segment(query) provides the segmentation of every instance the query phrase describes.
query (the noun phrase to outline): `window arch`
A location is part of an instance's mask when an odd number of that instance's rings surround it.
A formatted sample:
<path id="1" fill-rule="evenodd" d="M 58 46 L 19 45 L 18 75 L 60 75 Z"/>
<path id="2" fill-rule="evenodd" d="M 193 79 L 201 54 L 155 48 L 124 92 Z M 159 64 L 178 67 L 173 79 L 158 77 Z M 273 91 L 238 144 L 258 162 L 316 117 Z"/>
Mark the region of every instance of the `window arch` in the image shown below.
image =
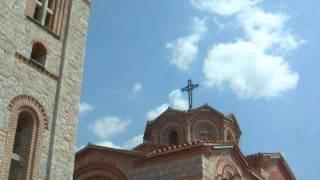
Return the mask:
<path id="1" fill-rule="evenodd" d="M 117 167 L 108 163 L 104 162 L 94 163 L 95 162 L 91 162 L 89 163 L 77 168 L 76 167 L 74 171 L 73 178 L 75 180 L 128 180 L 128 179 L 124 173 Z"/>
<path id="2" fill-rule="evenodd" d="M 39 64 L 39 65 L 44 66 L 46 65 L 47 51 L 46 47 L 41 43 L 39 42 L 35 42 L 33 45 L 30 58 L 32 60 Z"/>
<path id="3" fill-rule="evenodd" d="M 44 129 L 47 128 L 47 117 L 41 105 L 32 97 L 22 95 L 24 96 L 18 96 L 12 100 L 8 107 L 10 114 L 8 129 L 8 133 L 7 140 L 5 145 L 5 149 L 3 161 L 2 174 L 0 174 L 0 179 L 8 179 L 12 180 L 25 179 L 36 179 L 38 172 L 41 149 L 42 138 Z"/>
<path id="4" fill-rule="evenodd" d="M 178 133 L 176 131 L 172 131 L 169 135 L 169 143 L 172 145 L 177 145 L 179 141 L 177 140 L 179 140 L 178 137 Z"/>
<path id="5" fill-rule="evenodd" d="M 165 145 L 172 144 L 173 146 L 173 143 L 170 142 L 170 135 L 175 136 L 171 133 L 176 132 L 176 136 L 175 140 L 176 139 L 174 143 L 175 144 L 181 144 L 185 142 L 185 137 L 184 130 L 182 126 L 176 122 L 170 122 L 164 125 L 165 126 L 158 128 L 160 129 L 159 136 L 159 140 L 158 140 L 160 144 L 167 144 Z"/>
<path id="6" fill-rule="evenodd" d="M 216 161 L 216 170 L 217 174 L 216 179 L 221 180 L 239 180 L 244 179 L 241 171 L 237 165 L 235 165 L 232 159 L 232 157 L 227 154 L 224 153 L 218 157 Z"/>
<path id="7" fill-rule="evenodd" d="M 203 119 L 195 122 L 192 126 L 193 140 L 205 140 L 203 141 L 210 140 L 220 140 L 220 132 L 216 124 L 215 124 L 209 120 Z"/>

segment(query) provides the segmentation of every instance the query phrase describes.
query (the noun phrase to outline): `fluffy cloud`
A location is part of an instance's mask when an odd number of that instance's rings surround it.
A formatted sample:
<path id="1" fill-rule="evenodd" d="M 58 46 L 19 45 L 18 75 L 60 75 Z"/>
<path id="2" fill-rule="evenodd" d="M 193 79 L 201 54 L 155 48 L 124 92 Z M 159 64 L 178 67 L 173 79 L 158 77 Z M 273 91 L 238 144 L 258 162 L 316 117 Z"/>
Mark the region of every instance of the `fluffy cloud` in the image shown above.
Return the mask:
<path id="1" fill-rule="evenodd" d="M 299 79 L 299 75 L 291 70 L 289 63 L 285 58 L 286 54 L 300 46 L 303 42 L 293 34 L 286 28 L 285 24 L 289 17 L 283 13 L 274 13 L 265 11 L 261 6 L 256 5 L 263 1 L 245 0 L 191 0 L 191 4 L 198 10 L 209 12 L 219 17 L 223 16 L 233 20 L 238 24 L 244 34 L 236 38 L 233 42 L 221 43 L 217 43 L 210 48 L 204 61 L 203 70 L 207 85 L 221 88 L 225 86 L 229 88 L 233 91 L 241 98 L 268 98 L 277 96 L 296 87 Z"/>
<path id="2" fill-rule="evenodd" d="M 82 115 L 90 112 L 94 110 L 94 106 L 91 105 L 85 102 L 82 102 L 80 105 L 80 114 L 82 114 Z"/>
<path id="3" fill-rule="evenodd" d="M 146 116 L 147 120 L 152 120 L 156 118 L 166 110 L 170 106 L 176 109 L 182 110 L 186 110 L 188 107 L 188 101 L 184 99 L 180 90 L 178 89 L 171 91 L 168 96 L 169 100 L 169 104 L 165 103 L 149 111 Z"/>
<path id="4" fill-rule="evenodd" d="M 186 37 L 183 37 L 176 40 L 172 42 L 167 43 L 166 46 L 170 51 L 171 49 L 171 58 L 170 63 L 176 66 L 178 69 L 185 70 L 189 69 L 189 67 L 194 60 L 198 53 L 198 44 L 199 42 L 207 31 L 206 20 L 205 18 L 201 19 L 197 18 L 193 18 L 192 27 L 192 34 Z"/>
<path id="5" fill-rule="evenodd" d="M 143 89 L 143 85 L 139 82 L 137 82 L 133 85 L 132 90 L 135 94 L 136 93 L 142 90 Z"/>
<path id="6" fill-rule="evenodd" d="M 240 97 L 243 98 L 250 98 L 273 97 L 278 95 L 283 92 L 296 87 L 299 78 L 298 74 L 290 71 L 288 63 L 281 56 L 277 56 L 266 54 L 262 49 L 252 42 L 238 41 L 234 43 L 216 45 L 211 48 L 205 61 L 203 71 L 208 85 L 213 86 L 222 87 L 224 83 Z"/>
<path id="7" fill-rule="evenodd" d="M 233 15 L 253 6 L 260 2 L 261 1 L 253 0 L 191 0 L 191 4 L 197 9 L 220 15 Z"/>
<path id="8" fill-rule="evenodd" d="M 108 116 L 101 119 L 96 120 L 93 124 L 89 127 L 95 135 L 102 139 L 105 139 L 115 135 L 118 134 L 125 132 L 127 130 L 129 123 L 129 121 L 127 121 L 123 120 L 118 117 L 114 116 Z"/>
<path id="9" fill-rule="evenodd" d="M 188 101 L 185 99 L 184 99 L 180 89 L 178 89 L 171 91 L 169 94 L 169 101 L 171 106 L 176 109 L 181 110 L 186 110 L 188 107 Z"/>
<path id="10" fill-rule="evenodd" d="M 237 17 L 237 20 L 241 26 L 245 34 L 245 38 L 255 44 L 261 49 L 265 51 L 269 50 L 273 53 L 279 54 L 283 54 L 300 46 L 303 41 L 302 41 L 296 37 L 285 27 L 285 23 L 289 18 L 288 16 L 282 13 L 273 13 L 267 12 L 257 7 L 253 7 L 244 12 L 240 13 Z"/>

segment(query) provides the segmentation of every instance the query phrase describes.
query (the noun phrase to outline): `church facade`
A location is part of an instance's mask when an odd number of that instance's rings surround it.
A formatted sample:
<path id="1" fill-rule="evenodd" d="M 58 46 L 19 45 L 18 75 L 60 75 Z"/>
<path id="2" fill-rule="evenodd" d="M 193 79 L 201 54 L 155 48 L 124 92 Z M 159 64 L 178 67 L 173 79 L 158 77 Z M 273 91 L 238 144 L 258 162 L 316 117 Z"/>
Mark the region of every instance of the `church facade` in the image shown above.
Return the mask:
<path id="1" fill-rule="evenodd" d="M 157 118 L 152 121 L 148 121 L 145 130 L 143 143 L 139 145 L 132 150 L 126 150 L 116 149 L 89 144 L 84 148 L 76 153 L 74 176 L 74 180 L 177 180 L 243 180 L 295 180 L 295 177 L 283 157 L 280 153 L 261 153 L 245 156 L 241 151 L 239 147 L 239 143 L 241 131 L 236 118 L 233 114 L 227 115 L 221 113 L 208 105 L 203 105 L 201 107 L 187 111 L 181 111 L 169 108 Z"/>
<path id="2" fill-rule="evenodd" d="M 74 155 L 82 76 L 85 53 L 86 39 L 90 7 L 90 0 L 3 0 L 0 7 L 0 137 L 0 180 L 50 180 L 67 180 L 72 179 L 74 164 Z"/>

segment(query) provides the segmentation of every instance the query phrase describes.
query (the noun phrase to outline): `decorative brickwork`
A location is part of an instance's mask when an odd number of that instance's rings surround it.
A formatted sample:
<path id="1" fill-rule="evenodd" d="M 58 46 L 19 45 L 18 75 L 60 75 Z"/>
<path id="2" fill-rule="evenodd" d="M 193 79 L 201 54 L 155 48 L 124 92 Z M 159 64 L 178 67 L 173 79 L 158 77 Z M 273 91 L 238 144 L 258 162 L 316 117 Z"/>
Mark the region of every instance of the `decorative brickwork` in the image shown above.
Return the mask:
<path id="1" fill-rule="evenodd" d="M 35 119 L 33 119 L 30 141 L 28 143 L 27 148 L 25 154 L 25 161 L 26 169 L 24 169 L 23 178 L 27 180 L 32 179 L 37 179 L 37 177 L 41 152 L 41 148 L 43 133 L 44 129 L 48 128 L 47 116 L 43 107 L 37 100 L 32 97 L 25 95 L 15 97 L 8 106 L 8 109 L 10 113 L 10 117 L 9 121 L 7 139 L 6 139 L 2 170 L 2 174 L 1 175 L 2 179 L 8 179 L 10 167 L 11 162 L 16 130 L 18 122 L 19 114 L 25 109 L 29 109 L 35 113 Z"/>
<path id="2" fill-rule="evenodd" d="M 98 180 L 96 179 L 111 180 L 127 180 L 127 178 L 118 168 L 107 163 L 90 163 L 80 169 L 77 174 L 74 175 L 74 178 L 78 180 L 86 180 L 91 179 Z"/>

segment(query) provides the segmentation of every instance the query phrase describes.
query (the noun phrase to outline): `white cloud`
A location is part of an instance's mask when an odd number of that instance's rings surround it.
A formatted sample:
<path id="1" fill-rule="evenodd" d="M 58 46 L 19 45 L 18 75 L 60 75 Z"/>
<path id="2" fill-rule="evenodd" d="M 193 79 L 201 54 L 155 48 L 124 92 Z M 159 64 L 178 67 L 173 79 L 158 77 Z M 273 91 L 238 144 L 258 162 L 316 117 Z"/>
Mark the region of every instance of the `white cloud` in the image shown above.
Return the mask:
<path id="1" fill-rule="evenodd" d="M 171 91 L 168 96 L 169 100 L 169 104 L 165 103 L 159 106 L 148 112 L 146 117 L 148 121 L 149 120 L 153 120 L 156 118 L 166 110 L 170 106 L 173 108 L 180 110 L 186 110 L 188 107 L 188 101 L 184 99 L 180 90 L 178 89 Z"/>
<path id="2" fill-rule="evenodd" d="M 94 106 L 91 105 L 85 102 L 81 102 L 83 103 L 80 103 L 80 114 L 82 115 L 90 112 L 94 110 Z"/>
<path id="3" fill-rule="evenodd" d="M 181 89 L 178 89 L 171 91 L 169 95 L 169 101 L 171 106 L 176 109 L 181 110 L 186 110 L 188 107 L 188 101 L 185 99 L 184 99 L 180 90 Z"/>
<path id="4" fill-rule="evenodd" d="M 139 135 L 138 135 L 130 139 L 124 143 L 122 147 L 125 149 L 131 149 L 135 147 L 143 142 L 143 135 L 141 134 Z"/>
<path id="5" fill-rule="evenodd" d="M 266 12 L 259 4 L 263 0 L 191 0 L 191 3 L 196 9 L 232 19 L 238 24 L 243 32 L 242 36 L 237 37 L 235 41 L 224 43 L 217 43 L 210 48 L 204 61 L 203 72 L 206 79 L 206 83 L 210 86 L 221 87 L 228 87 L 241 98 L 268 98 L 277 96 L 289 90 L 296 88 L 299 79 L 299 75 L 291 70 L 289 63 L 285 58 L 286 54 L 297 48 L 304 42 L 292 34 L 285 24 L 289 17 L 283 13 L 278 13 Z"/>
<path id="6" fill-rule="evenodd" d="M 220 30 L 224 30 L 226 27 L 225 23 L 221 22 L 218 18 L 214 17 L 213 21 Z"/>
<path id="7" fill-rule="evenodd" d="M 133 85 L 132 90 L 134 93 L 140 92 L 143 88 L 143 85 L 139 82 L 137 82 Z"/>
<path id="8" fill-rule="evenodd" d="M 249 98 L 274 97 L 288 90 L 295 88 L 299 78 L 298 74 L 290 71 L 288 62 L 287 62 L 280 56 L 278 56 L 267 54 L 258 46 L 252 42 L 248 41 L 238 41 L 234 43 L 224 44 L 219 44 L 211 48 L 205 60 L 203 71 L 208 85 L 213 86 L 221 87 L 225 84 L 241 98 Z"/>
<path id="9" fill-rule="evenodd" d="M 184 70 L 188 70 L 190 65 L 194 60 L 198 53 L 198 45 L 203 36 L 207 31 L 206 20 L 206 18 L 201 19 L 197 18 L 193 18 L 192 27 L 192 34 L 186 37 L 183 37 L 176 40 L 172 42 L 167 43 L 166 46 L 170 51 L 171 49 L 171 58 L 170 63 L 174 65 L 179 69 Z"/>
<path id="10" fill-rule="evenodd" d="M 245 10 L 259 3 L 261 1 L 253 0 L 191 0 L 191 4 L 197 9 L 202 11 L 206 11 L 212 13 L 220 15 L 233 15 L 240 12 Z"/>
<path id="11" fill-rule="evenodd" d="M 282 13 L 273 13 L 267 12 L 257 7 L 254 7 L 238 15 L 237 20 L 242 27 L 245 34 L 245 38 L 251 41 L 257 45 L 257 46 L 266 51 L 271 50 L 276 53 L 280 54 L 285 53 L 296 48 L 304 42 L 296 37 L 285 27 L 285 23 L 289 18 L 288 16 Z"/>
<path id="12" fill-rule="evenodd" d="M 96 120 L 89 128 L 93 131 L 92 132 L 100 138 L 103 139 L 122 133 L 127 130 L 129 123 L 129 121 L 127 121 L 123 120 L 118 117 L 114 116 L 108 116 L 101 119 Z"/>

